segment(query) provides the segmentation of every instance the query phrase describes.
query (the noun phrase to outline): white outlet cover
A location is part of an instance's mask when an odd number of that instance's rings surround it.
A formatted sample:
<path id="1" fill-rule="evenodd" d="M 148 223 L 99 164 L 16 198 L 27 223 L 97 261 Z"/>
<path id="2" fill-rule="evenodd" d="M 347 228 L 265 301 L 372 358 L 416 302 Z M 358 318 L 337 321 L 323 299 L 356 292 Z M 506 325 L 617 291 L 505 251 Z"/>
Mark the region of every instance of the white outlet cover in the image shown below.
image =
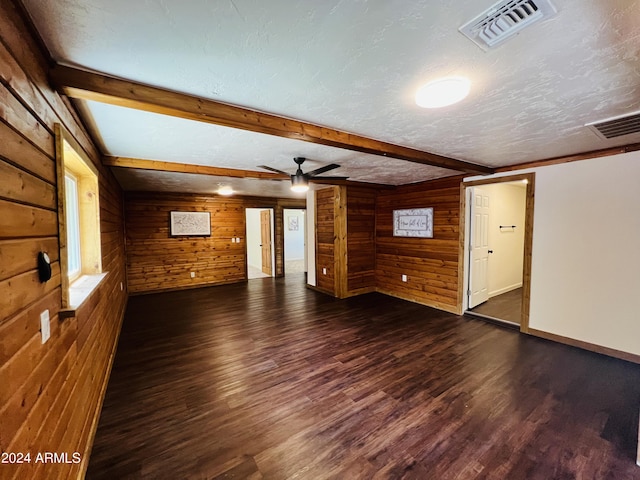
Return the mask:
<path id="1" fill-rule="evenodd" d="M 191 278 L 195 278 L 195 272 L 190 272 L 190 274 Z"/>
<path id="2" fill-rule="evenodd" d="M 403 282 L 407 282 L 407 275 L 403 274 L 402 276 L 402 280 Z"/>
<path id="3" fill-rule="evenodd" d="M 40 314 L 41 331 L 42 337 L 42 344 L 46 343 L 50 336 L 50 319 L 49 310 L 47 309 Z"/>
<path id="4" fill-rule="evenodd" d="M 327 272 L 326 268 L 323 268 L 322 271 L 325 276 Z"/>

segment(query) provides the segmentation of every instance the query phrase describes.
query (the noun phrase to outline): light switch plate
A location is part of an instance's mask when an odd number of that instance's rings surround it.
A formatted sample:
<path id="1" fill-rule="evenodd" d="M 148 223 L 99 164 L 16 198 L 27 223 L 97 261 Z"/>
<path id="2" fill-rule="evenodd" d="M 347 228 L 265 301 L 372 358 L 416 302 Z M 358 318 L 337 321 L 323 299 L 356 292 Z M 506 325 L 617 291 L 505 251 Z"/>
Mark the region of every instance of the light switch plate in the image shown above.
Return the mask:
<path id="1" fill-rule="evenodd" d="M 403 282 L 407 282 L 407 275 L 403 274 L 402 276 L 402 280 Z"/>
<path id="2" fill-rule="evenodd" d="M 47 309 L 40 314 L 41 331 L 42 337 L 42 344 L 46 343 L 50 336 L 50 319 L 49 310 Z"/>
<path id="3" fill-rule="evenodd" d="M 190 276 L 191 278 L 195 278 L 195 272 L 190 272 Z"/>
<path id="4" fill-rule="evenodd" d="M 323 268 L 322 270 L 324 276 L 325 274 L 326 276 L 327 272 L 326 268 Z"/>

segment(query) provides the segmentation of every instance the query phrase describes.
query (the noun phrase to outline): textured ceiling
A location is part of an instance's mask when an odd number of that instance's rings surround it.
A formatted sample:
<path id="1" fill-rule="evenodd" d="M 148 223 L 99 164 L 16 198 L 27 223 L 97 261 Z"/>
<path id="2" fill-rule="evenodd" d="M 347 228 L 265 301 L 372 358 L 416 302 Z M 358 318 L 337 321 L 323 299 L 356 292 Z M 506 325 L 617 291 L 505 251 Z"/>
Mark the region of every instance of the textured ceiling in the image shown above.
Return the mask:
<path id="1" fill-rule="evenodd" d="M 120 0 L 22 0 L 55 60 L 103 73 L 305 121 L 488 166 L 502 166 L 640 142 L 640 134 L 603 141 L 583 124 L 640 109 L 640 0 L 554 0 L 558 15 L 527 28 L 495 49 L 485 53 L 456 30 L 495 2 L 488 0 L 262 1 L 150 0 L 135 2 Z M 336 149 L 83 101 L 82 110 L 102 141 L 105 154 L 248 169 L 264 164 L 291 171 L 293 156 L 308 156 L 321 164 L 336 162 L 344 166 L 337 172 L 354 180 L 398 184 L 451 175 L 456 172 Z M 415 89 L 428 81 L 446 75 L 464 75 L 472 81 L 471 94 L 462 103 L 440 110 L 422 110 L 413 103 Z M 126 172 L 118 176 L 125 186 Z"/>

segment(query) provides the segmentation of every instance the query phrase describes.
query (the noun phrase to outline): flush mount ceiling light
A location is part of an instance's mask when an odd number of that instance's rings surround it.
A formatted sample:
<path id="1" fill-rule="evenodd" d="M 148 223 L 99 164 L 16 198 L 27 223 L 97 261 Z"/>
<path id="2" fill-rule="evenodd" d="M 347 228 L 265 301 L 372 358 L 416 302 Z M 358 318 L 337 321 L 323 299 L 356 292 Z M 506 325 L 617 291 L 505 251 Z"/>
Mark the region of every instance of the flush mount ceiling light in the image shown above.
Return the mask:
<path id="1" fill-rule="evenodd" d="M 218 190 L 217 192 L 219 195 L 228 196 L 232 195 L 234 192 L 231 186 L 221 186 Z"/>
<path id="2" fill-rule="evenodd" d="M 435 80 L 428 83 L 419 89 L 416 94 L 415 99 L 417 105 L 424 108 L 440 108 L 454 104 L 464 99 L 468 94 L 470 90 L 470 81 L 462 77 L 451 77 Z"/>

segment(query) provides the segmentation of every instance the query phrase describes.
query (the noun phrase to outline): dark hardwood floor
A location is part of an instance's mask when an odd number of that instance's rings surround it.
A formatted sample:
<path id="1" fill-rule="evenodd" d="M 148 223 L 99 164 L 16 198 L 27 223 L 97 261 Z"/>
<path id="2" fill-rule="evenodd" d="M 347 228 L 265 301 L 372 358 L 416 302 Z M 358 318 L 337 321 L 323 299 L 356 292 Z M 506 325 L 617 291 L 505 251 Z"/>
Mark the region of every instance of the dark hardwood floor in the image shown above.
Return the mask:
<path id="1" fill-rule="evenodd" d="M 303 287 L 302 275 L 291 275 L 284 279 L 265 278 L 240 284 L 134 297 L 130 300 L 88 470 L 88 479 L 378 479 L 629 479 L 640 478 L 635 456 L 640 390 L 640 366 L 536 338 L 470 318 L 460 317 L 375 293 L 340 301 Z"/>
<path id="2" fill-rule="evenodd" d="M 508 321 L 519 325 L 521 322 L 522 296 L 522 288 L 519 288 L 496 296 L 470 310 L 469 313 L 485 315 L 496 319 Z"/>

